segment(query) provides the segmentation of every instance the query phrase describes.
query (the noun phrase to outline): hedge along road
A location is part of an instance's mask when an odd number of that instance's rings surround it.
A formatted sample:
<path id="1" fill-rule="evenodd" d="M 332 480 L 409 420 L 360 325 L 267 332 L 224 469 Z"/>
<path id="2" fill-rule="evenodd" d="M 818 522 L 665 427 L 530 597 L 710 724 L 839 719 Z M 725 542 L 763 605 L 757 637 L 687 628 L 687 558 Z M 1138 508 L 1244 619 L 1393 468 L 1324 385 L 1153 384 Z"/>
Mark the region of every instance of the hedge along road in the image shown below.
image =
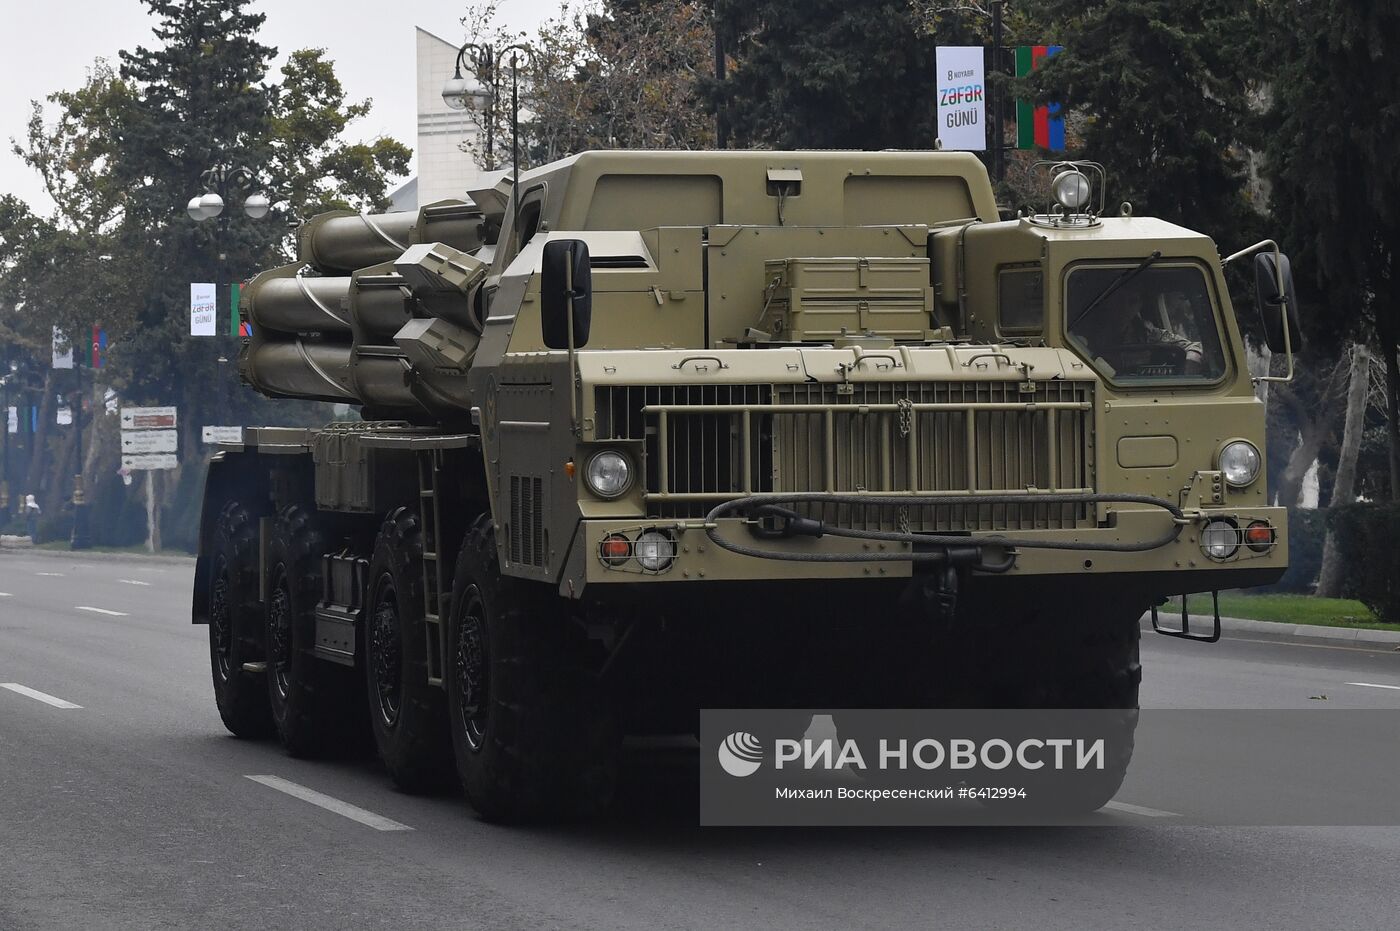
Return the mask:
<path id="1" fill-rule="evenodd" d="M 372 760 L 309 762 L 288 759 L 275 744 L 241 742 L 226 735 L 212 706 L 204 629 L 188 624 L 190 565 L 83 560 L 0 553 L 0 679 L 82 707 L 62 708 L 0 688 L 0 847 L 8 856 L 0 877 L 0 928 L 185 927 L 224 921 L 242 927 L 289 921 L 308 928 L 416 926 L 833 927 L 927 924 L 931 916 L 950 926 L 1183 927 L 1239 923 L 1280 928 L 1390 927 L 1400 900 L 1388 864 L 1400 857 L 1400 829 L 1212 829 L 1171 826 L 1170 820 L 1117 810 L 1104 817 L 1111 829 L 700 830 L 696 825 L 694 752 L 650 749 L 630 755 L 619 809 L 603 821 L 561 828 L 501 828 L 479 822 L 458 797 L 416 798 L 397 793 Z M 1345 683 L 1400 684 L 1400 657 L 1392 652 L 1228 639 L 1214 647 L 1144 638 L 1144 704 L 1157 707 L 1315 707 L 1324 693 L 1329 705 L 1400 709 L 1400 692 Z"/>

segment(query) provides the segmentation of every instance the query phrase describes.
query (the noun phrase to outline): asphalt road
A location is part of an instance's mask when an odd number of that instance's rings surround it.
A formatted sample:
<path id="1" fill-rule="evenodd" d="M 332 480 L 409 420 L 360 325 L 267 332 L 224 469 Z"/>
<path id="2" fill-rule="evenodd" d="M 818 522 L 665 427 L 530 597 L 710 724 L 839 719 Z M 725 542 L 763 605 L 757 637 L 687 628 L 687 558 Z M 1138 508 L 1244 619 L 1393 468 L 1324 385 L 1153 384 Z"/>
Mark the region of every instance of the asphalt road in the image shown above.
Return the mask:
<path id="1" fill-rule="evenodd" d="M 275 744 L 242 742 L 227 736 L 214 710 L 208 676 L 206 630 L 188 623 L 190 564 L 84 559 L 0 552 L 0 685 L 0 779 L 0 928 L 319 928 L 678 927 L 1395 928 L 1400 914 L 1400 827 L 1238 828 L 1182 826 L 1169 816 L 1117 809 L 1092 828 L 702 829 L 696 826 L 695 757 L 689 750 L 638 749 L 629 754 L 623 801 L 612 818 L 565 828 L 505 828 L 481 823 L 458 798 L 400 795 L 370 760 L 306 762 L 289 759 Z M 1144 708 L 1399 708 L 1400 684 L 1400 652 L 1231 638 L 1211 647 L 1149 636 L 1144 638 Z M 1378 792 L 1395 793 L 1395 771 L 1372 771 L 1366 758 L 1354 764 Z M 1145 807 L 1131 779 L 1120 799 Z"/>

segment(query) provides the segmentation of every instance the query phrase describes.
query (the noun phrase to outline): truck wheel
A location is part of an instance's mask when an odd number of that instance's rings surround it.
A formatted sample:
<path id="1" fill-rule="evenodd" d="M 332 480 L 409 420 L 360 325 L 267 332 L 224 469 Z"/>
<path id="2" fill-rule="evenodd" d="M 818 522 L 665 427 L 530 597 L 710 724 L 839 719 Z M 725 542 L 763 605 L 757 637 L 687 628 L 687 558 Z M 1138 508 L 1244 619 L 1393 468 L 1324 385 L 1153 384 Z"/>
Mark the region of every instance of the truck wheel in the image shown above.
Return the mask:
<path id="1" fill-rule="evenodd" d="M 299 506 L 288 506 L 279 514 L 268 547 L 268 600 L 265 611 L 268 698 L 272 717 L 280 740 L 291 755 L 298 757 L 319 755 L 348 742 L 350 699 L 340 670 L 314 657 L 315 629 L 315 606 L 321 594 L 322 539 L 312 523 L 312 515 Z"/>
<path id="2" fill-rule="evenodd" d="M 265 737 L 273 731 L 266 690 L 258 674 L 243 671 L 244 663 L 260 659 L 253 647 L 260 610 L 258 599 L 257 548 L 254 520 L 240 503 L 231 500 L 222 508 L 215 527 L 210 568 L 208 616 L 213 687 L 220 716 L 227 729 L 238 738 Z"/>
<path id="3" fill-rule="evenodd" d="M 1064 609 L 1049 612 L 1016 631 L 997 628 L 1002 640 L 985 641 L 984 659 L 1001 655 L 985 681 L 994 691 L 985 692 L 983 708 L 1080 709 L 1106 713 L 1095 717 L 1094 735 L 1105 737 L 1104 769 L 1088 778 L 1068 778 L 1054 785 L 1047 804 L 1026 806 L 1070 814 L 1095 812 L 1116 795 L 1127 773 L 1134 750 L 1141 677 L 1139 651 L 1141 604 L 1124 608 Z"/>
<path id="4" fill-rule="evenodd" d="M 422 539 L 418 516 L 408 508 L 397 508 L 385 521 L 378 535 L 370 564 L 365 620 L 365 669 L 371 729 L 380 758 L 396 784 L 407 793 L 432 792 L 451 784 L 451 763 L 446 732 L 445 703 L 441 691 L 428 683 L 423 587 Z"/>
<path id="5" fill-rule="evenodd" d="M 515 821 L 586 816 L 603 810 L 611 800 L 615 786 L 621 735 L 617 717 L 604 699 L 586 664 L 584 637 L 570 623 L 566 602 L 546 590 L 501 575 L 489 516 L 481 516 L 468 531 L 457 561 L 450 612 L 447 673 L 449 722 L 458 773 L 471 805 L 489 821 Z"/>

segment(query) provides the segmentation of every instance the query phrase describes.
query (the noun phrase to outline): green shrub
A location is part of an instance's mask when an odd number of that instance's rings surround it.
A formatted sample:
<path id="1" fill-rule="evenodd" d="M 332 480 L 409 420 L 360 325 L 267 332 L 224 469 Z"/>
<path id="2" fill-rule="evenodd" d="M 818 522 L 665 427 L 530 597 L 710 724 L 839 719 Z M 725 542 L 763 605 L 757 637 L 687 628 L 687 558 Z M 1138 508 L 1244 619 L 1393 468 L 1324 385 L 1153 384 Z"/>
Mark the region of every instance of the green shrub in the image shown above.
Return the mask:
<path id="1" fill-rule="evenodd" d="M 1343 595 L 1362 601 L 1382 620 L 1392 622 L 1400 621 L 1400 535 L 1400 505 L 1367 503 L 1330 508 L 1327 512 L 1327 526 L 1332 532 L 1342 560 L 1343 582 Z"/>

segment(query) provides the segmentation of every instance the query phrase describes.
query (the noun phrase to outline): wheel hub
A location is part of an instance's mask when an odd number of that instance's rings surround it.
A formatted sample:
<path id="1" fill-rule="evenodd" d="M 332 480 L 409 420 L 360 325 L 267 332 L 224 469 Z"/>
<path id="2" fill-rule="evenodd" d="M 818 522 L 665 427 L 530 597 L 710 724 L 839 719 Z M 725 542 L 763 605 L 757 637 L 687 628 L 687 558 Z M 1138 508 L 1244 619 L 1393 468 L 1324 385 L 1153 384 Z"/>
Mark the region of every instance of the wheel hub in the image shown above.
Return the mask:
<path id="1" fill-rule="evenodd" d="M 402 667 L 400 632 L 396 593 L 390 581 L 381 586 L 371 619 L 369 635 L 369 661 L 374 680 L 379 715 L 384 724 L 392 726 L 397 723 L 401 707 Z"/>
<path id="2" fill-rule="evenodd" d="M 464 608 L 459 622 L 454 654 L 453 671 L 459 695 L 459 725 L 470 747 L 475 750 L 482 746 L 486 728 L 488 693 L 488 667 L 485 652 L 485 608 L 479 592 L 474 585 L 466 591 Z"/>
<path id="3" fill-rule="evenodd" d="M 292 630 L 292 611 L 286 577 L 282 574 L 270 600 L 268 610 L 270 661 L 274 684 L 279 696 L 285 699 L 289 693 L 289 668 L 291 656 Z"/>
<path id="4" fill-rule="evenodd" d="M 229 597 L 230 582 L 227 562 L 220 556 L 216 568 L 210 606 L 210 621 L 215 648 L 215 661 L 220 678 L 225 680 L 229 678 L 230 671 L 232 640 L 232 626 L 230 614 Z"/>

